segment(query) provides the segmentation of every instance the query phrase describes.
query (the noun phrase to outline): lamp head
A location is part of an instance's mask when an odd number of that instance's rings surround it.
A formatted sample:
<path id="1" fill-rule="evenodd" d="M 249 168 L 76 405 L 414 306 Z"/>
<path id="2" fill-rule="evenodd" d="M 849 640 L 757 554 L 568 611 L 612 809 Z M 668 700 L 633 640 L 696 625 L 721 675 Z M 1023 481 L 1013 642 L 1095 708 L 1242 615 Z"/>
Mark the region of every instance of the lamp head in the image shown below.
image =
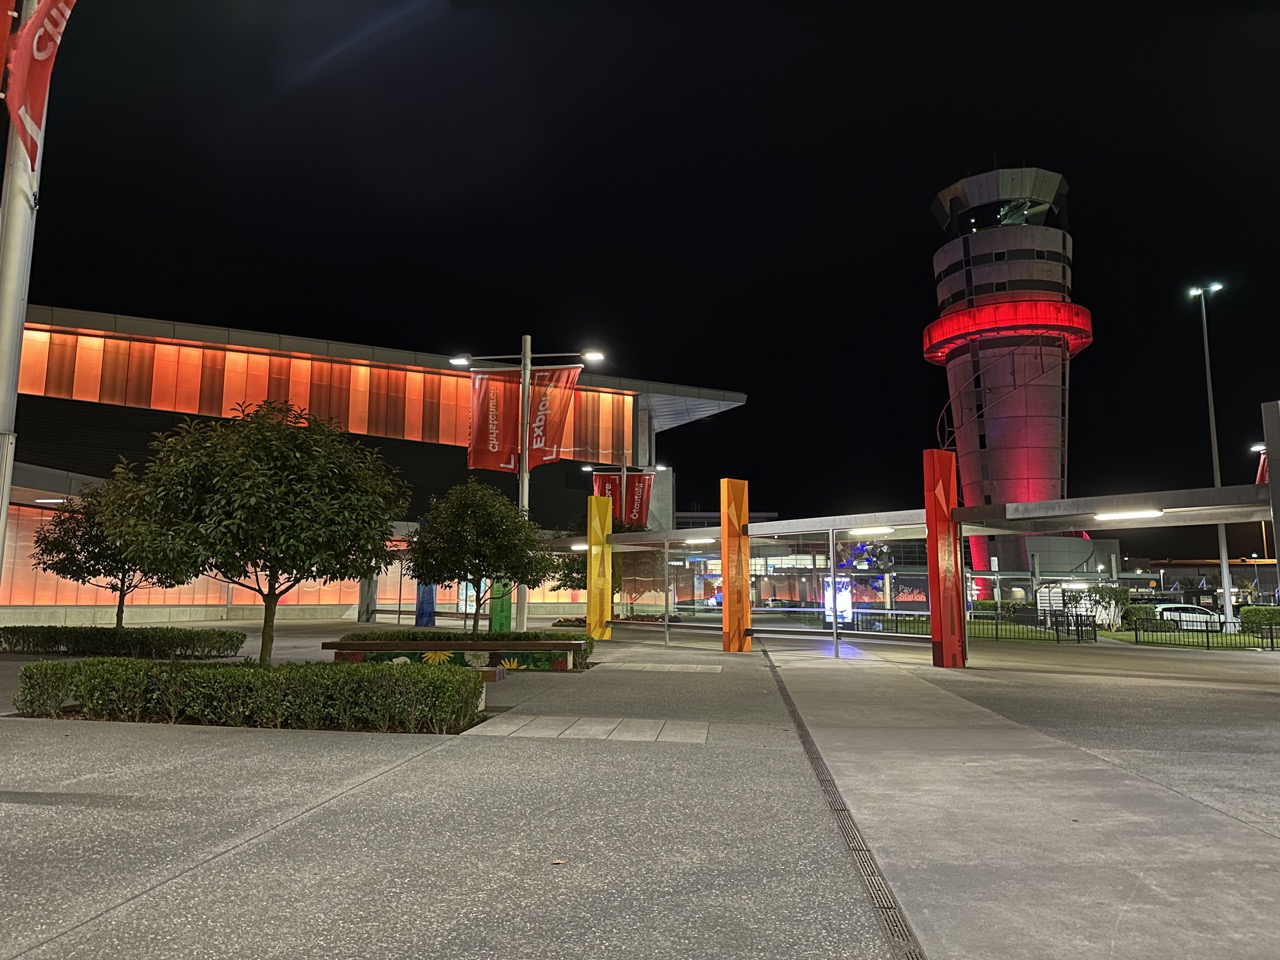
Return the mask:
<path id="1" fill-rule="evenodd" d="M 472 355 L 465 353 L 450 358 L 449 363 L 456 366 L 465 366 L 470 365 L 472 361 Z"/>
<path id="2" fill-rule="evenodd" d="M 594 349 L 589 349 L 582 351 L 581 355 L 583 359 L 589 362 L 598 362 L 604 360 L 604 355 L 601 351 Z"/>

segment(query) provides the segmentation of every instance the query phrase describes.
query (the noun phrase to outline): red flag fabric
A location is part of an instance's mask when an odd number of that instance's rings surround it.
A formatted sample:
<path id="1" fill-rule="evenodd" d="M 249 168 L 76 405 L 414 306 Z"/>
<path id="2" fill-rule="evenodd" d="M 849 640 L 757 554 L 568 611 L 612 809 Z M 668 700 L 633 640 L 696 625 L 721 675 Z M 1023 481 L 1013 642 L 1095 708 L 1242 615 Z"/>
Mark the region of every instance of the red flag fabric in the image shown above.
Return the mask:
<path id="1" fill-rule="evenodd" d="M 13 129 L 17 132 L 33 172 L 37 167 L 45 123 L 52 68 L 67 22 L 77 0 L 41 0 L 32 16 L 14 35 L 8 61 L 9 76 L 5 95 Z"/>
<path id="2" fill-rule="evenodd" d="M 520 371 L 472 371 L 472 380 L 468 461 L 468 469 L 484 469 L 513 473 L 518 472 L 518 441 L 520 417 Z"/>
<path id="3" fill-rule="evenodd" d="M 632 525 L 647 526 L 654 473 L 627 472 L 626 479 L 626 497 L 621 494 L 621 473 L 596 473 L 593 477 L 593 494 L 598 497 L 610 497 L 612 501 L 612 509 L 614 519 Z"/>
<path id="4" fill-rule="evenodd" d="M 602 473 L 598 472 L 593 475 L 593 495 L 599 497 L 610 497 L 612 513 L 615 520 L 620 520 L 622 516 L 622 503 L 623 499 L 620 488 L 620 474 Z"/>
<path id="5" fill-rule="evenodd" d="M 581 365 L 533 368 L 530 379 L 529 446 L 529 470 L 539 465 L 558 461 L 561 457 L 562 444 Z"/>
<path id="6" fill-rule="evenodd" d="M 1256 479 L 1256 484 L 1265 484 L 1269 483 L 1269 472 L 1267 454 L 1263 451 L 1260 456 Z"/>
<path id="7" fill-rule="evenodd" d="M 628 473 L 627 478 L 627 487 L 624 508 L 623 522 L 634 526 L 647 526 L 650 500 L 654 475 L 650 473 Z"/>
<path id="8" fill-rule="evenodd" d="M 471 425 L 468 449 L 468 468 L 519 473 L 520 374 L 518 370 L 472 370 Z M 534 368 L 530 374 L 529 453 L 529 469 L 559 460 L 575 387 L 581 365 L 571 366 Z"/>

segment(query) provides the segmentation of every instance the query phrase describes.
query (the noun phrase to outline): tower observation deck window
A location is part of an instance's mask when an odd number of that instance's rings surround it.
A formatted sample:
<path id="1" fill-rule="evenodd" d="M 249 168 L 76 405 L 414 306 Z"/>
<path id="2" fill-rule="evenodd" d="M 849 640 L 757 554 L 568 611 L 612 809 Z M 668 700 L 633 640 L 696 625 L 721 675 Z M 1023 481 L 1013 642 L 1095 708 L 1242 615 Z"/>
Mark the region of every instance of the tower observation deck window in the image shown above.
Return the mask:
<path id="1" fill-rule="evenodd" d="M 961 223 L 966 233 L 995 227 L 1019 225 L 1049 226 L 1061 229 L 1060 215 L 1051 203 L 1030 199 L 1014 199 L 997 201 L 973 207 L 962 214 Z"/>

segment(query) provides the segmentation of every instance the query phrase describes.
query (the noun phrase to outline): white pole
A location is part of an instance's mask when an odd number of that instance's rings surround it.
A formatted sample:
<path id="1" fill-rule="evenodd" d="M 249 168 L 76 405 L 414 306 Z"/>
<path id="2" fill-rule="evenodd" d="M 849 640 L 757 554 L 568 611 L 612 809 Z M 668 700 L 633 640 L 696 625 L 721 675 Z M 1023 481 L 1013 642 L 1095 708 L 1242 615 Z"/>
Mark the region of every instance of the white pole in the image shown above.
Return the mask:
<path id="1" fill-rule="evenodd" d="M 39 174 L 44 150 L 37 150 L 34 172 L 14 124 L 10 123 L 7 145 L 0 215 L 4 219 L 0 228 L 0 485 L 0 570 L 6 541 L 8 509 L 11 492 L 16 436 L 14 432 L 19 375 L 37 205 Z M 35 12 L 39 0 L 24 0 L 20 22 L 26 23 Z M 42 117 L 41 136 L 46 118 Z"/>
<path id="2" fill-rule="evenodd" d="M 518 508 L 527 518 L 529 506 L 529 457 L 528 430 L 530 419 L 531 385 L 531 337 L 526 335 L 522 337 L 520 364 L 521 381 L 520 387 L 519 451 L 518 470 Z M 527 630 L 528 615 L 528 586 L 520 582 L 517 586 L 517 601 L 514 630 L 519 633 Z"/>
<path id="3" fill-rule="evenodd" d="M 1215 488 L 1221 488 L 1221 480 L 1211 375 L 1206 300 L 1211 288 L 1217 285 L 1199 289 L 1198 295 L 1201 307 L 1210 435 L 1214 484 Z M 1226 630 L 1233 616 L 1233 607 L 1231 595 L 1232 586 L 1225 524 L 1219 523 L 1217 529 L 1223 597 L 1224 630 Z"/>

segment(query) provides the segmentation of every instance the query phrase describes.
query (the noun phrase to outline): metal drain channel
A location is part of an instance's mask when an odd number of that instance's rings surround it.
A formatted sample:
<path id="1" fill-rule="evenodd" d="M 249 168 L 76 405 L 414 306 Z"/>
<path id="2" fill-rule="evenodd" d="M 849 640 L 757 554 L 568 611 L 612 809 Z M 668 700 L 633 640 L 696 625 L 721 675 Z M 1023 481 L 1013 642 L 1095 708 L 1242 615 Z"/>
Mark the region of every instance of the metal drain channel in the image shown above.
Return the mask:
<path id="1" fill-rule="evenodd" d="M 761 651 L 770 669 L 781 696 L 800 738 L 803 747 L 841 833 L 856 863 L 870 901 L 874 907 L 893 946 L 898 947 L 900 960 L 927 960 L 889 886 L 860 834 L 831 774 L 781 677 L 780 672 L 766 649 L 761 645 Z"/>

